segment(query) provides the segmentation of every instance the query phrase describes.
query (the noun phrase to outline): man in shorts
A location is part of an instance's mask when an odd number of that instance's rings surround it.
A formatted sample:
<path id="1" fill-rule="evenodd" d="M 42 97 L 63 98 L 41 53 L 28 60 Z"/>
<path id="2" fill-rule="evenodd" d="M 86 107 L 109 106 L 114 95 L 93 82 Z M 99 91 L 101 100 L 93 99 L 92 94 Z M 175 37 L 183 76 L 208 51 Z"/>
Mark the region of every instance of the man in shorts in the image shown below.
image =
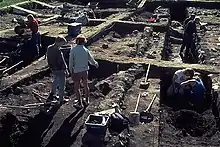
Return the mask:
<path id="1" fill-rule="evenodd" d="M 83 107 L 82 100 L 80 92 L 80 85 L 81 79 L 83 84 L 83 85 L 85 93 L 86 104 L 89 104 L 89 95 L 88 78 L 88 71 L 89 69 L 88 62 L 92 65 L 93 65 L 97 68 L 98 68 L 98 64 L 94 59 L 89 50 L 84 46 L 86 43 L 86 38 L 82 36 L 80 38 L 80 36 L 76 38 L 76 46 L 70 50 L 69 63 L 69 68 L 71 75 L 72 79 L 74 82 L 74 88 L 79 104 L 77 107 L 81 108 Z"/>

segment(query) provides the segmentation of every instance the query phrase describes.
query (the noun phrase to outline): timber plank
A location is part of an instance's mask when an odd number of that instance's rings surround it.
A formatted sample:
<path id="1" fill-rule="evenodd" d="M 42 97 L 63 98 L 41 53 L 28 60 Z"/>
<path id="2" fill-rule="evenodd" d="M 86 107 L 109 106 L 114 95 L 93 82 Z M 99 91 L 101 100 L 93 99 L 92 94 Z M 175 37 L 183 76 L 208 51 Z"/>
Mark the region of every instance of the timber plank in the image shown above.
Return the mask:
<path id="1" fill-rule="evenodd" d="M 32 2 L 45 6 L 49 8 L 52 8 L 53 9 L 57 7 L 52 5 L 39 1 L 35 0 L 31 0 L 31 2 Z"/>

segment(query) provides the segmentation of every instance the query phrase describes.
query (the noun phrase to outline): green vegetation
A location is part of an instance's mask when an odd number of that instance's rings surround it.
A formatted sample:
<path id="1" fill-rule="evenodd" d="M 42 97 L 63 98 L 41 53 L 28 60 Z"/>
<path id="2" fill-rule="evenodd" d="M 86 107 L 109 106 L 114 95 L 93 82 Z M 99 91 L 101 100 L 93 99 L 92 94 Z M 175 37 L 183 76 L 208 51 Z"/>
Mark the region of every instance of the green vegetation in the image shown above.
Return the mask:
<path id="1" fill-rule="evenodd" d="M 0 8 L 14 4 L 25 1 L 27 0 L 0 0 Z"/>

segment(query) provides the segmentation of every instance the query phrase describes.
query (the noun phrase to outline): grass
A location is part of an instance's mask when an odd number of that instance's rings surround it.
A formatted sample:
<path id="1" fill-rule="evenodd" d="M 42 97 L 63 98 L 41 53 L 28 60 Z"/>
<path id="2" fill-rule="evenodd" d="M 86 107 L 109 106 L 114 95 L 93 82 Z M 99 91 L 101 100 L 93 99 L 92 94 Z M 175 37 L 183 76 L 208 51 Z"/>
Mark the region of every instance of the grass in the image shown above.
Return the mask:
<path id="1" fill-rule="evenodd" d="M 0 8 L 8 6 L 14 4 L 25 1 L 27 0 L 0 0 Z"/>

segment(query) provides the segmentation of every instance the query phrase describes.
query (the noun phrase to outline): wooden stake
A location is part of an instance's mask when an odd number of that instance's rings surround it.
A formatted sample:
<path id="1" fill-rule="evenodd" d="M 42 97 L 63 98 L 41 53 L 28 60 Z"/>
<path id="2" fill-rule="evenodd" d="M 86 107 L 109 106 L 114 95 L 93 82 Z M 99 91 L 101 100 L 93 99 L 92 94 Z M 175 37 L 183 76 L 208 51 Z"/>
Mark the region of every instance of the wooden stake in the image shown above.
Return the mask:
<path id="1" fill-rule="evenodd" d="M 58 103 L 58 101 L 53 101 L 49 102 L 43 103 L 38 103 L 28 104 L 24 105 L 25 107 L 34 106 L 43 106 L 47 105 L 54 104 Z"/>

